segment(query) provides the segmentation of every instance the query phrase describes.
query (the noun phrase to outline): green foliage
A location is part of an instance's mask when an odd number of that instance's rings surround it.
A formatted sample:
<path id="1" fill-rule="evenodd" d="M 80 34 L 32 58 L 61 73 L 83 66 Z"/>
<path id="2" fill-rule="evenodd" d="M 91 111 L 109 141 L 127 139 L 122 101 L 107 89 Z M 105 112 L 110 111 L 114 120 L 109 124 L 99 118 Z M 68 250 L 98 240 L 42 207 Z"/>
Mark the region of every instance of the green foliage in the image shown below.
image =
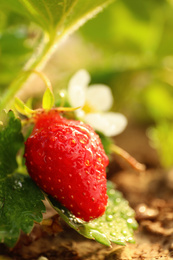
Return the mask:
<path id="1" fill-rule="evenodd" d="M 101 58 L 96 65 L 92 63 L 93 71 L 92 79 L 97 78 L 96 82 L 103 82 L 111 87 L 113 91 L 115 102 L 113 109 L 127 112 L 129 119 L 141 123 L 155 124 L 153 130 L 153 134 L 150 135 L 151 141 L 159 155 L 162 166 L 167 167 L 173 166 L 173 152 L 171 143 L 172 133 L 173 111 L 173 93 L 172 89 L 173 83 L 172 77 L 173 61 L 173 37 L 172 32 L 173 28 L 172 9 L 172 1 L 156 0 L 147 1 L 129 0 L 121 0 L 116 2 L 99 15 L 93 20 L 91 20 L 79 30 L 80 35 L 95 46 L 97 52 L 98 47 Z"/>
<path id="2" fill-rule="evenodd" d="M 145 112 L 147 112 L 148 117 L 152 118 L 156 123 L 165 119 L 169 119 L 169 120 L 173 119 L 173 91 L 172 87 L 168 86 L 165 84 L 158 82 L 146 87 L 141 93 L 141 98 L 143 103 L 145 107 Z"/>
<path id="3" fill-rule="evenodd" d="M 110 246 L 111 242 L 122 245 L 125 245 L 126 242 L 134 243 L 133 236 L 133 230 L 137 228 L 137 223 L 134 218 L 134 212 L 129 206 L 127 201 L 123 198 L 121 193 L 115 190 L 112 182 L 108 181 L 107 186 L 107 192 L 109 199 L 107 208 L 105 214 L 99 218 L 91 221 L 87 223 L 77 218 L 73 215 L 65 208 L 59 203 L 50 196 L 48 198 L 51 203 L 55 209 L 59 214 L 71 227 L 84 236 L 90 239 L 94 239 L 94 240 L 107 246 Z"/>
<path id="4" fill-rule="evenodd" d="M 10 29 L 6 29 L 2 31 L 4 32 L 0 32 L 0 68 L 1 66 L 0 75 L 1 80 L 0 83 L 0 87 L 3 88 L 11 82 L 19 71 L 20 71 L 21 67 L 27 59 L 32 52 L 32 46 L 29 45 L 26 41 L 26 40 L 28 33 L 27 28 L 23 27 L 23 28 L 14 27 Z"/>
<path id="5" fill-rule="evenodd" d="M 20 234 L 21 230 L 26 233 L 30 232 L 33 226 L 34 221 L 40 222 L 42 219 L 42 213 L 45 209 L 42 201 L 44 197 L 42 193 L 29 177 L 22 174 L 18 174 L 17 171 L 18 166 L 16 160 L 16 156 L 19 150 L 23 145 L 23 137 L 21 133 L 21 124 L 19 119 L 16 119 L 12 111 L 7 114 L 3 113 L 1 117 L 3 124 L 0 128 L 0 242 L 4 242 L 10 247 L 14 246 Z"/>
<path id="6" fill-rule="evenodd" d="M 14 80 L 10 86 L 10 89 L 7 90 L 1 98 L 0 109 L 7 108 L 11 107 L 15 95 L 34 70 L 41 67 L 44 62 L 44 65 L 47 59 L 48 59 L 51 52 L 60 40 L 77 29 L 82 25 L 89 19 L 90 19 L 99 12 L 106 6 L 114 0 L 101 0 L 93 1 L 91 0 L 83 2 L 82 0 L 71 0 L 73 1 L 58 0 L 46 1 L 42 0 L 38 1 L 30 0 L 23 1 L 17 0 L 11 0 L 7 1 L 3 0 L 0 3 L 0 7 L 3 13 L 8 13 L 10 9 L 14 12 L 18 13 L 26 18 L 31 22 L 35 22 L 35 24 L 39 25 L 43 31 L 43 35 L 39 50 L 37 49 L 25 67 L 25 69 L 31 73 L 26 74 L 22 77 L 19 77 Z"/>
<path id="7" fill-rule="evenodd" d="M 94 41 L 98 45 L 105 48 L 109 47 L 108 51 L 122 51 L 126 53 L 130 53 L 131 52 L 141 54 L 147 51 L 155 51 L 158 45 L 163 28 L 164 19 L 161 15 L 164 7 L 166 6 L 165 1 L 149 1 L 151 2 L 141 1 L 142 2 L 131 0 L 123 0 L 121 1 L 117 1 L 102 13 L 94 20 L 89 22 L 83 26 L 80 30 L 83 36 L 90 41 Z"/>
<path id="8" fill-rule="evenodd" d="M 155 126 L 151 126 L 148 131 L 148 135 L 150 139 L 151 145 L 156 149 L 160 159 L 161 165 L 166 168 L 173 166 L 173 91 L 172 87 L 167 84 L 158 81 L 153 83 L 145 88 L 140 94 L 140 99 L 142 102 L 143 110 L 142 112 L 147 120 L 153 122 Z"/>
<path id="9" fill-rule="evenodd" d="M 33 36 L 30 40 L 30 35 L 33 35 L 30 30 L 30 27 L 28 23 L 24 18 L 24 17 L 10 11 L 4 10 L 0 7 L 0 69 L 0 77 L 1 79 L 0 84 L 0 88 L 4 88 L 11 82 L 32 53 L 34 45 Z"/>
<path id="10" fill-rule="evenodd" d="M 23 137 L 21 133 L 21 125 L 20 120 L 15 118 L 13 112 L 11 111 L 7 114 L 4 112 L 1 113 L 1 120 L 4 124 L 0 126 L 0 179 L 4 178 L 9 174 L 13 173 L 16 169 L 17 168 L 16 155 L 19 150 L 23 145 Z"/>
<path id="11" fill-rule="evenodd" d="M 35 112 L 26 105 L 25 104 L 25 103 L 18 98 L 16 96 L 15 101 L 15 103 L 14 104 L 17 111 L 23 115 L 24 115 L 28 117 L 29 117 Z"/>
<path id="12" fill-rule="evenodd" d="M 148 131 L 148 135 L 151 141 L 151 145 L 156 149 L 160 158 L 161 164 L 166 168 L 172 167 L 173 163 L 173 122 L 170 122 L 165 120 L 163 121 L 159 121 L 156 125 L 155 127 L 151 127 Z"/>
<path id="13" fill-rule="evenodd" d="M 9 0 L 8 2 L 5 0 L 1 0 L 0 6 L 3 7 L 10 8 L 19 13 L 27 17 L 32 21 L 39 25 L 43 30 L 49 32 L 47 33 L 51 35 L 57 32 L 62 33 L 72 27 L 76 28 L 84 23 L 87 19 L 91 18 L 93 14 L 95 14 L 100 11 L 100 8 L 106 5 L 112 1 L 108 0 L 98 0 L 94 1 L 90 0 L 89 1 L 75 0 L 68 1 L 62 0 L 58 0 L 46 1 L 42 0 L 38 1 L 30 0 L 23 1 L 17 0 Z"/>
<path id="14" fill-rule="evenodd" d="M 4 178 L 0 180 L 0 191 L 1 189 L 0 198 L 0 241 L 6 243 L 10 247 L 14 246 L 19 237 L 21 230 L 26 233 L 30 233 L 33 227 L 34 222 L 42 222 L 42 213 L 45 212 L 45 207 L 41 200 L 44 200 L 44 197 L 42 193 L 36 185 L 31 179 L 31 178 L 22 174 L 9 174 Z"/>

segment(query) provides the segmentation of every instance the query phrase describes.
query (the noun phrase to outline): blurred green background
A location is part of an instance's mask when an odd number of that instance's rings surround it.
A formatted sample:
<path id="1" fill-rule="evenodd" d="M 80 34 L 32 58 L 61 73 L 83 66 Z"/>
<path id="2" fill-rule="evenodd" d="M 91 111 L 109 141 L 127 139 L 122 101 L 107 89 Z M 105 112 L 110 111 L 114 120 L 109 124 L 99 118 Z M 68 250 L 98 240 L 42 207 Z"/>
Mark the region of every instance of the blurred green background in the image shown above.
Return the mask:
<path id="1" fill-rule="evenodd" d="M 88 22 L 59 46 L 53 56 L 49 61 L 44 69 L 44 73 L 50 78 L 54 88 L 55 95 L 58 95 L 59 89 L 67 87 L 69 78 L 79 69 L 84 68 L 90 72 L 93 83 L 105 83 L 111 87 L 115 101 L 112 110 L 123 112 L 128 118 L 128 120 L 146 127 L 151 143 L 157 150 L 162 166 L 166 168 L 172 167 L 173 163 L 173 49 L 173 1 L 159 0 L 142 1 L 134 0 L 117 0 L 94 18 Z M 16 76 L 32 54 L 33 50 L 37 47 L 41 37 L 41 29 L 31 22 L 18 14 L 8 11 L 4 12 L 0 10 L 0 89 L 2 93 Z M 44 88 L 43 83 L 38 79 L 35 83 L 34 87 L 30 85 L 24 87 L 19 95 L 25 99 L 33 95 L 38 98 Z"/>

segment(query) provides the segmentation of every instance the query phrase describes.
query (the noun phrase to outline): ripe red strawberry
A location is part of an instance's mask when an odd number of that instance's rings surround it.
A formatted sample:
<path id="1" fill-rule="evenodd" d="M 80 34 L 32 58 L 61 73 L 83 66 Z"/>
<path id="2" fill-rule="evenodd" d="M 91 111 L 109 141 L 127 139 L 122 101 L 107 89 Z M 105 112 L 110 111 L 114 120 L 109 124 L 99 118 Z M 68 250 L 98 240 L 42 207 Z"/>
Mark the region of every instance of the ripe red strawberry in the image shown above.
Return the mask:
<path id="1" fill-rule="evenodd" d="M 35 116 L 35 126 L 32 133 L 25 143 L 25 150 L 26 166 L 31 177 L 41 189 L 55 198 L 63 205 L 71 211 L 74 215 L 87 221 L 99 217 L 104 213 L 107 202 L 106 185 L 106 176 L 105 169 L 108 163 L 108 159 L 98 136 L 91 127 L 81 122 L 63 118 L 53 109 L 48 112 L 44 112 Z"/>

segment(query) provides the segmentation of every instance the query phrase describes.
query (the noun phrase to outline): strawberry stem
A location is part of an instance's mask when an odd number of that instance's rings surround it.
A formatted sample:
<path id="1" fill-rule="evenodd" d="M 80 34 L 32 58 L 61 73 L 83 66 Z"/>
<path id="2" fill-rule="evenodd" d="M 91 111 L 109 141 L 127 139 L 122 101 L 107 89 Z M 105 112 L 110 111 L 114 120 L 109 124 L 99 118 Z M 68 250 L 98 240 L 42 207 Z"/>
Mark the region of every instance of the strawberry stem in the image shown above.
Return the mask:
<path id="1" fill-rule="evenodd" d="M 36 74 L 42 79 L 48 89 L 49 88 L 52 92 L 52 85 L 48 77 L 42 72 L 35 69 L 32 69 L 25 72 L 30 72 L 28 71 L 35 73 Z"/>
<path id="2" fill-rule="evenodd" d="M 54 109 L 61 112 L 72 112 L 80 108 L 81 107 L 74 107 L 76 108 L 68 107 L 58 107 Z"/>
<path id="3" fill-rule="evenodd" d="M 112 144 L 110 148 L 112 152 L 118 155 L 124 159 L 136 170 L 142 172 L 140 171 L 145 171 L 146 168 L 145 165 L 140 163 L 133 157 L 127 152 L 118 146 L 114 144 Z"/>
<path id="4" fill-rule="evenodd" d="M 4 108 L 9 109 L 13 106 L 14 98 L 14 97 L 17 93 L 22 87 L 24 83 L 28 80 L 31 75 L 32 71 L 33 70 L 37 69 L 41 70 L 43 66 L 50 56 L 52 52 L 55 41 L 56 36 L 52 35 L 52 37 L 48 39 L 47 35 L 44 35 L 38 49 L 39 51 L 34 52 L 32 57 L 31 58 L 16 78 L 11 84 L 7 90 L 1 95 L 0 110 L 0 111 L 4 109 Z"/>

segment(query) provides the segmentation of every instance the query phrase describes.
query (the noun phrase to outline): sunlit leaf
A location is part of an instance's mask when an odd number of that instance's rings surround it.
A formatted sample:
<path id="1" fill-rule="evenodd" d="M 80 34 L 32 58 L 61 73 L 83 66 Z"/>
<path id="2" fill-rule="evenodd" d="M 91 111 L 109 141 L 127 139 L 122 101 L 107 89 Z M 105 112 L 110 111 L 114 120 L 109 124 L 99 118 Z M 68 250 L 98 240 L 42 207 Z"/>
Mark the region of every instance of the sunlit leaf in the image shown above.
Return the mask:
<path id="1" fill-rule="evenodd" d="M 54 96 L 51 90 L 49 89 L 51 88 L 47 88 L 43 96 L 42 105 L 43 109 L 48 110 L 49 110 L 53 107 L 54 103 Z"/>
<path id="2" fill-rule="evenodd" d="M 94 15 L 102 10 L 102 8 L 113 1 L 108 0 L 98 0 L 94 1 L 90 0 L 86 1 L 78 0 L 72 0 L 68 1 L 64 0 L 54 0 L 48 1 L 42 0 L 38 1 L 32 0 L 27 0 L 23 1 L 17 0 L 11 0 L 7 1 L 5 0 L 1 0 L 0 5 L 3 8 L 9 8 L 27 17 L 32 21 L 33 21 L 39 25 L 50 34 L 55 34 L 57 30 L 59 34 L 63 33 L 71 28 L 72 31 L 83 24 L 86 20 L 90 19 Z"/>
<path id="3" fill-rule="evenodd" d="M 94 239 L 98 242 L 107 246 L 110 246 L 112 242 L 117 244 L 124 245 L 128 242 L 134 243 L 133 235 L 133 231 L 137 228 L 137 223 L 134 218 L 134 211 L 130 207 L 127 201 L 123 198 L 121 193 L 115 190 L 114 186 L 112 182 L 108 181 L 107 185 L 108 203 L 105 214 L 99 218 L 96 219 L 89 222 L 85 222 L 81 219 L 77 218 L 59 203 L 51 197 L 49 196 L 49 200 L 55 209 L 64 220 L 74 229 L 82 235 L 90 239 Z"/>
<path id="4" fill-rule="evenodd" d="M 20 113 L 29 117 L 35 112 L 27 106 L 25 105 L 23 101 L 16 97 L 15 100 L 15 104 L 14 104 L 17 111 Z"/>

